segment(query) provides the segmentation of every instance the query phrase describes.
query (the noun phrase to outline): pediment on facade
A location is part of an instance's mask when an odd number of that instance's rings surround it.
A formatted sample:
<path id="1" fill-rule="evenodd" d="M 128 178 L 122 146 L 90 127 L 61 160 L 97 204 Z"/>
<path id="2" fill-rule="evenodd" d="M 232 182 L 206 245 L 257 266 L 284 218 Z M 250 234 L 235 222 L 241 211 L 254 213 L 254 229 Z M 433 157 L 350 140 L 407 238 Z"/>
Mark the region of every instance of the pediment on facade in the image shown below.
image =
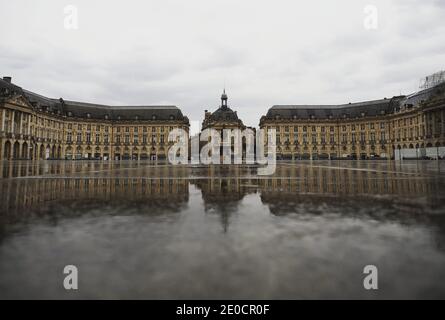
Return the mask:
<path id="1" fill-rule="evenodd" d="M 17 106 L 27 108 L 32 108 L 32 106 L 29 102 L 24 96 L 20 95 L 16 95 L 11 97 L 5 101 L 7 104 L 11 104 Z"/>

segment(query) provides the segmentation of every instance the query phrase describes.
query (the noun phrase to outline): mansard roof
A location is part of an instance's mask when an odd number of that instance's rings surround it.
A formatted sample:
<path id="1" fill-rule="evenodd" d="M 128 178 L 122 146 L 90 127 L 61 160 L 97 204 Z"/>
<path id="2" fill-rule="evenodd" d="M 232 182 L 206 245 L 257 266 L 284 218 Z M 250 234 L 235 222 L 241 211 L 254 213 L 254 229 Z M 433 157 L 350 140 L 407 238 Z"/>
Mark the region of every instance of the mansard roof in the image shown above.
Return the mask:
<path id="1" fill-rule="evenodd" d="M 313 118 L 318 119 L 327 118 L 359 117 L 364 115 L 369 116 L 385 114 L 390 112 L 394 106 L 402 97 L 393 97 L 395 98 L 344 104 L 338 105 L 276 105 L 269 109 L 266 118 L 277 119 L 275 118 L 286 119 L 308 119 Z"/>
<path id="2" fill-rule="evenodd" d="M 33 107 L 65 116 L 71 117 L 91 119 L 128 120 L 176 120 L 188 122 L 188 119 L 182 113 L 178 107 L 171 105 L 164 106 L 154 105 L 142 105 L 136 106 L 132 105 L 122 106 L 115 106 L 100 104 L 82 102 L 60 99 L 49 98 L 22 88 L 0 78 L 0 91 L 3 96 L 10 96 L 13 94 L 19 94 L 25 97 Z"/>
<path id="3" fill-rule="evenodd" d="M 238 121 L 239 119 L 236 112 L 234 111 L 229 107 L 220 107 L 210 115 L 210 120 L 213 121 Z"/>
<path id="4" fill-rule="evenodd" d="M 239 125 L 243 125 L 242 120 L 238 118 L 237 112 L 233 110 L 229 107 L 227 103 L 228 97 L 224 89 L 223 93 L 221 96 L 221 105 L 212 113 L 205 118 L 203 122 L 203 127 L 220 122 L 235 122 L 239 124 Z"/>
<path id="5" fill-rule="evenodd" d="M 276 105 L 270 108 L 263 119 L 285 119 L 329 119 L 352 118 L 367 116 L 375 116 L 397 112 L 402 108 L 415 106 L 432 98 L 432 97 L 445 92 L 445 84 L 441 84 L 434 87 L 417 92 L 407 96 L 395 96 L 389 99 L 382 99 L 353 103 L 334 105 Z"/>

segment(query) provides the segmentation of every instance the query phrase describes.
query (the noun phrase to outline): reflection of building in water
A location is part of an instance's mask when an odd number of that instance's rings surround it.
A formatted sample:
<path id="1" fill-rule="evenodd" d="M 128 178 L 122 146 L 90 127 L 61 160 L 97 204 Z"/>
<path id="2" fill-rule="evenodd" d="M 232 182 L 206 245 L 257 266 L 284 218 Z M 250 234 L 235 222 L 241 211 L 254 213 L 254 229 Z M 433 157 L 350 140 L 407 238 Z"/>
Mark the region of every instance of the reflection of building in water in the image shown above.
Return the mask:
<path id="1" fill-rule="evenodd" d="M 4 77 L 0 82 L 0 159 L 77 159 L 85 158 L 106 159 L 156 159 L 166 158 L 168 149 L 171 144 L 168 140 L 168 133 L 175 128 L 182 128 L 188 132 L 189 120 L 182 114 L 181 110 L 174 106 L 123 106 L 119 107 L 48 98 L 23 89 L 11 83 L 11 77 Z"/>
<path id="2" fill-rule="evenodd" d="M 418 170 L 415 166 L 402 172 L 395 170 L 394 166 L 390 166 L 386 169 L 369 162 L 368 167 L 362 166 L 359 168 L 348 168 L 322 167 L 303 165 L 305 166 L 279 166 L 273 176 L 258 180 L 259 187 L 264 194 L 271 192 L 287 192 L 307 194 L 337 194 L 341 195 L 360 194 L 402 195 L 405 196 L 414 195 L 416 196 L 434 194 L 437 190 L 437 181 L 427 176 L 419 176 Z"/>
<path id="3" fill-rule="evenodd" d="M 73 177 L 93 178 L 104 177 L 114 177 L 118 178 L 133 177 L 146 177 L 181 178 L 188 177 L 190 173 L 190 168 L 180 165 L 173 166 L 161 165 L 156 165 L 132 166 L 124 162 L 103 162 L 81 161 L 69 161 L 33 162 L 29 161 L 3 162 L 0 161 L 0 177 L 6 178 L 13 177 L 41 176 L 50 175 L 59 175 Z"/>
<path id="4" fill-rule="evenodd" d="M 260 121 L 260 128 L 267 129 L 275 128 L 277 132 L 277 157 L 285 159 L 315 159 L 350 158 L 354 159 L 371 157 L 414 158 L 425 156 L 435 157 L 445 155 L 445 82 L 435 87 L 426 89 L 407 96 L 397 96 L 392 98 L 340 105 L 274 105 Z"/>
<path id="5" fill-rule="evenodd" d="M 160 177 L 150 178 L 131 177 L 113 178 L 100 177 L 94 178 L 69 178 L 65 177 L 55 178 L 51 177 L 39 178 L 7 179 L 0 180 L 0 213 L 5 214 L 26 213 L 26 208 L 38 209 L 38 207 L 53 203 L 70 202 L 74 205 L 88 200 L 101 204 L 126 204 L 136 205 L 140 203 L 146 206 L 158 206 L 152 213 L 168 208 L 172 211 L 178 211 L 188 203 L 189 191 L 189 184 L 187 179 L 164 178 Z"/>
<path id="6" fill-rule="evenodd" d="M 205 172 L 203 176 L 209 177 L 204 179 L 191 180 L 191 183 L 196 185 L 196 187 L 201 191 L 204 204 L 205 212 L 220 214 L 224 231 L 227 231 L 229 225 L 230 215 L 238 211 L 238 206 L 246 194 L 256 192 L 256 188 L 252 188 L 253 180 L 257 179 L 240 179 L 240 173 L 241 169 L 237 166 L 225 165 L 227 166 L 211 166 L 204 168 Z"/>

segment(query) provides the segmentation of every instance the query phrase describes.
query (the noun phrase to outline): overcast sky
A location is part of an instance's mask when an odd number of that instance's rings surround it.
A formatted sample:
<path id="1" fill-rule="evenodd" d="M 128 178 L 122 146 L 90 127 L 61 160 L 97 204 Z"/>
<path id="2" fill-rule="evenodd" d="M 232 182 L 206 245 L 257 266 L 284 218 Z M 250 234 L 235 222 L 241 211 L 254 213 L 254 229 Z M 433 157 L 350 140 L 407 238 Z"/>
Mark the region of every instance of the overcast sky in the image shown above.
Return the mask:
<path id="1" fill-rule="evenodd" d="M 334 104 L 375 99 L 414 92 L 418 87 L 420 78 L 445 68 L 445 0 L 316 1 L 180 0 L 127 1 L 0 0 L 0 76 L 12 76 L 14 83 L 32 91 L 56 98 L 119 105 L 175 104 L 191 119 L 202 121 L 204 109 L 214 110 L 219 106 L 221 92 L 225 83 L 230 105 L 247 125 L 257 126 L 260 118 L 273 104 Z M 78 10 L 78 29 L 66 29 L 63 24 L 67 16 L 63 9 L 68 5 L 74 5 Z M 368 4 L 378 9 L 378 24 L 376 29 L 365 29 L 364 21 L 370 14 L 363 11 Z"/>

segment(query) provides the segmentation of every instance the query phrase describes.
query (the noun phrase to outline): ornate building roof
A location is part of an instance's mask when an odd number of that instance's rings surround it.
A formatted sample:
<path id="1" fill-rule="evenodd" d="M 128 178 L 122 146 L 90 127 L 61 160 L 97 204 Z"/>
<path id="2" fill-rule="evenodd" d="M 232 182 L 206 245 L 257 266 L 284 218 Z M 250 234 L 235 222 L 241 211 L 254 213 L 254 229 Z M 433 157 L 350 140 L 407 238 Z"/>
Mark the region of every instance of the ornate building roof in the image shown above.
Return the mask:
<path id="1" fill-rule="evenodd" d="M 265 116 L 261 117 L 261 122 L 267 120 L 286 120 L 309 119 L 331 119 L 356 118 L 366 116 L 376 116 L 394 113 L 403 108 L 408 108 L 428 100 L 444 91 L 445 83 L 435 87 L 420 91 L 407 96 L 395 96 L 389 99 L 385 98 L 384 99 L 336 105 L 276 105 L 270 108 Z"/>
<path id="2" fill-rule="evenodd" d="M 359 117 L 364 115 L 369 116 L 385 114 L 390 112 L 394 106 L 398 105 L 397 102 L 403 97 L 395 97 L 391 99 L 386 99 L 338 105 L 278 105 L 271 107 L 265 117 L 269 119 L 328 119 L 330 118 Z"/>
<path id="3" fill-rule="evenodd" d="M 184 121 L 188 122 L 188 118 L 184 116 L 179 108 L 175 106 L 154 106 L 150 105 L 134 106 L 114 106 L 65 100 L 61 98 L 59 99 L 54 99 L 46 97 L 24 89 L 12 83 L 10 77 L 5 77 L 0 80 L 0 96 L 7 97 L 14 95 L 21 95 L 26 98 L 33 107 L 38 110 L 46 111 L 64 116 L 77 118 L 115 120 L 169 120 Z"/>
<path id="4" fill-rule="evenodd" d="M 206 111 L 205 116 L 202 127 L 203 129 L 217 125 L 235 125 L 243 127 L 244 125 L 242 121 L 238 118 L 237 113 L 230 108 L 227 103 L 228 97 L 224 88 L 224 90 L 221 96 L 221 106 L 217 110 L 212 113 Z"/>

